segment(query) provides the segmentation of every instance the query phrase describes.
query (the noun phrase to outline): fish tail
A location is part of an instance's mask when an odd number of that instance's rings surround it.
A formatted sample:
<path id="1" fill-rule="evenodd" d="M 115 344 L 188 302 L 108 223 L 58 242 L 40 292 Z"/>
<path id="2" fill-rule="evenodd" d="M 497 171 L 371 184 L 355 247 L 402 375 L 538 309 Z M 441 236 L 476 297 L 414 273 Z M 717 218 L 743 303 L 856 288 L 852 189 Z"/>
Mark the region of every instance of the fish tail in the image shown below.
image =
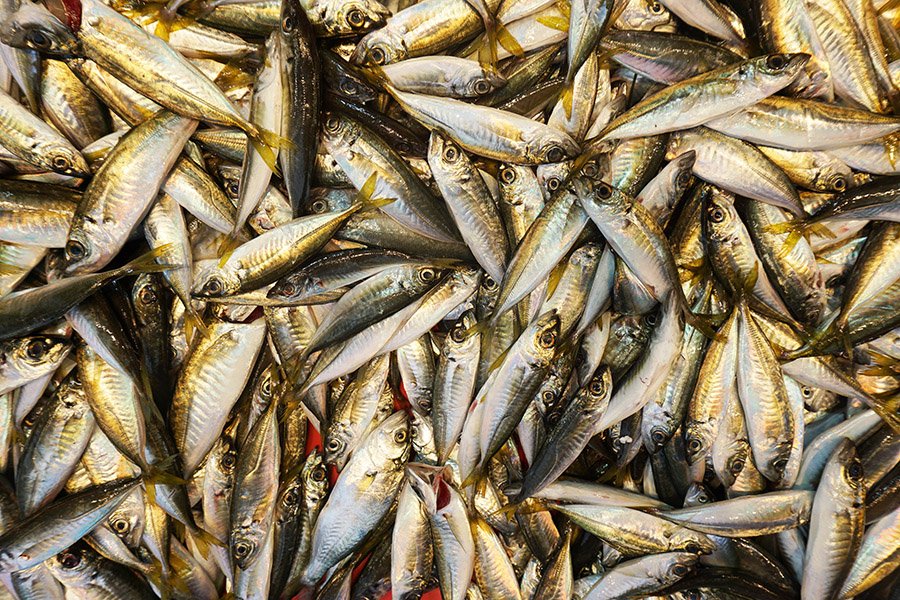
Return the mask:
<path id="1" fill-rule="evenodd" d="M 503 24 L 499 24 L 496 29 L 496 36 L 498 44 L 504 48 L 508 52 L 512 55 L 521 58 L 525 54 L 524 50 L 519 42 Z"/>
<path id="2" fill-rule="evenodd" d="M 116 270 L 115 275 L 119 277 L 140 273 L 162 272 L 168 270 L 174 269 L 180 266 L 163 263 L 159 263 L 158 260 L 167 254 L 172 248 L 173 244 L 165 244 L 151 250 Z"/>

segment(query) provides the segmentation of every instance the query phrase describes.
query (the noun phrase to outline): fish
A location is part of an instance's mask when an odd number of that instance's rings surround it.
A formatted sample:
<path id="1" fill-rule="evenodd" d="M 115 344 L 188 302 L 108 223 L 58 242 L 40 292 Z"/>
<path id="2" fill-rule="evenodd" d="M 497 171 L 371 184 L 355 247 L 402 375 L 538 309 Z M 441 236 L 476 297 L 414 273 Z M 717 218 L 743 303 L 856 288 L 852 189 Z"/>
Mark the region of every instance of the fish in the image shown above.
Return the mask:
<path id="1" fill-rule="evenodd" d="M 142 0 L 0 0 L 0 598 L 139 598 L 267 600 L 302 598 L 592 599 L 635 598 L 847 599 L 889 596 L 897 565 L 900 434 L 900 282 L 898 243 L 900 16 L 894 0 L 762 0 L 753 3 L 712 0 Z"/>

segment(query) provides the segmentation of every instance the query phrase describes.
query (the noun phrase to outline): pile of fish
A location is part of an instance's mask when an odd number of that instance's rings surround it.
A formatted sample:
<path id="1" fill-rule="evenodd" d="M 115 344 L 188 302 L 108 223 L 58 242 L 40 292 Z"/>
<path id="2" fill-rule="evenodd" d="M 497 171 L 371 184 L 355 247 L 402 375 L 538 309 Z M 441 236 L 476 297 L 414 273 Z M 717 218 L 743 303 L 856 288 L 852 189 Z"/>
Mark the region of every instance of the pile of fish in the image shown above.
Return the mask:
<path id="1" fill-rule="evenodd" d="M 900 535 L 900 2 L 890 0 L 384 0 L 0 0 L 0 599 L 372 599 L 517 600 L 708 599 L 777 600 L 898 599 Z"/>

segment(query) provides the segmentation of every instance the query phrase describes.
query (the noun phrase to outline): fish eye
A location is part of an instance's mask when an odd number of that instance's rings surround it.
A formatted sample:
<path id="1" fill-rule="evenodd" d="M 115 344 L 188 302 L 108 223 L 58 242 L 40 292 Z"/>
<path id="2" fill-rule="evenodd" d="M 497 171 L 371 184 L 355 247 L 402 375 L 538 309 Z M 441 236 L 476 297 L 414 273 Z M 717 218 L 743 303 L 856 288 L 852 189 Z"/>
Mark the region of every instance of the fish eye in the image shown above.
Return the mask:
<path id="1" fill-rule="evenodd" d="M 709 503 L 710 499 L 709 495 L 704 492 L 704 493 L 699 494 L 696 499 L 702 504 Z"/>
<path id="2" fill-rule="evenodd" d="M 399 444 L 403 444 L 408 440 L 408 435 L 406 429 L 398 429 L 394 434 L 393 438 L 395 443 Z"/>
<path id="3" fill-rule="evenodd" d="M 323 467 L 319 466 L 313 470 L 312 475 L 312 479 L 317 482 L 321 482 L 325 480 L 326 476 L 326 472 Z"/>
<path id="4" fill-rule="evenodd" d="M 28 357 L 34 360 L 38 360 L 42 358 L 45 354 L 47 349 L 43 340 L 33 340 L 27 345 L 26 349 L 26 353 Z"/>
<path id="5" fill-rule="evenodd" d="M 552 192 L 557 190 L 560 187 L 561 183 L 560 179 L 557 177 L 550 177 L 547 181 L 547 186 L 548 190 Z"/>
<path id="6" fill-rule="evenodd" d="M 314 201 L 311 207 L 314 213 L 322 213 L 326 211 L 327 207 L 327 203 L 322 199 Z"/>
<path id="7" fill-rule="evenodd" d="M 291 283 L 286 283 L 281 286 L 279 290 L 279 294 L 283 296 L 290 297 L 294 296 L 296 293 L 296 287 Z"/>
<path id="8" fill-rule="evenodd" d="M 359 91 L 355 83 L 351 81 L 341 81 L 340 88 L 343 93 L 351 97 L 356 95 Z"/>
<path id="9" fill-rule="evenodd" d="M 431 268 L 424 268 L 420 270 L 419 275 L 420 279 L 425 282 L 430 282 L 434 280 L 436 276 L 435 270 Z"/>
<path id="10" fill-rule="evenodd" d="M 788 459 L 786 458 L 780 458 L 774 461 L 772 465 L 775 472 L 779 473 L 783 473 L 787 465 Z"/>
<path id="11" fill-rule="evenodd" d="M 546 152 L 546 157 L 548 162 L 553 163 L 558 163 L 563 161 L 565 157 L 565 153 L 562 148 L 557 145 L 553 145 L 548 148 Z"/>
<path id="12" fill-rule="evenodd" d="M 291 32 L 294 28 L 294 23 L 292 17 L 288 16 L 282 20 L 281 24 L 283 32 Z"/>
<path id="13" fill-rule="evenodd" d="M 691 173 L 688 169 L 680 172 L 676 178 L 676 186 L 682 189 L 687 188 L 690 183 L 691 179 Z"/>
<path id="14" fill-rule="evenodd" d="M 369 55 L 374 63 L 377 65 L 381 65 L 385 64 L 387 58 L 384 50 L 378 47 L 370 49 Z"/>
<path id="15" fill-rule="evenodd" d="M 448 143 L 445 147 L 442 155 L 444 159 L 448 162 L 455 162 L 459 157 L 459 150 L 452 144 Z"/>
<path id="16" fill-rule="evenodd" d="M 142 304 L 147 305 L 154 304 L 157 300 L 157 296 L 154 290 L 149 286 L 143 286 L 138 293 L 138 299 Z"/>
<path id="17" fill-rule="evenodd" d="M 232 469 L 236 464 L 236 453 L 229 451 L 224 454 L 221 461 L 221 465 L 227 470 Z"/>
<path id="18" fill-rule="evenodd" d="M 595 189 L 596 195 L 601 199 L 607 199 L 611 198 L 613 194 L 612 187 L 608 184 L 604 182 L 600 182 Z"/>
<path id="19" fill-rule="evenodd" d="M 724 221 L 726 217 L 724 210 L 717 206 L 712 208 L 709 212 L 709 216 L 711 221 L 715 223 L 720 223 Z"/>
<path id="20" fill-rule="evenodd" d="M 222 293 L 224 289 L 222 282 L 217 278 L 213 277 L 205 284 L 203 289 L 206 294 L 211 295 L 217 295 Z"/>
<path id="21" fill-rule="evenodd" d="M 474 90 L 476 94 L 481 95 L 487 94 L 491 89 L 491 87 L 488 81 L 483 79 L 478 79 L 474 84 Z"/>
<path id="22" fill-rule="evenodd" d="M 856 482 L 860 481 L 863 477 L 863 469 L 861 464 L 858 460 L 854 460 L 848 467 L 847 472 L 849 477 L 851 481 Z"/>
<path id="23" fill-rule="evenodd" d="M 657 315 L 654 313 L 653 313 L 646 315 L 645 320 L 647 324 L 648 325 L 652 327 L 656 325 L 657 323 Z"/>
<path id="24" fill-rule="evenodd" d="M 50 38 L 42 32 L 37 30 L 32 30 L 24 37 L 36 50 L 47 50 L 51 48 L 52 44 Z"/>
<path id="25" fill-rule="evenodd" d="M 548 349 L 554 346 L 557 336 L 555 332 L 547 330 L 542 333 L 539 338 L 539 343 L 542 348 Z"/>
<path id="26" fill-rule="evenodd" d="M 85 257 L 86 253 L 86 248 L 82 243 L 76 240 L 69 240 L 64 248 L 68 259 L 73 260 L 79 260 Z"/>
<path id="27" fill-rule="evenodd" d="M 786 56 L 782 54 L 774 54 L 767 57 L 766 62 L 766 66 L 770 69 L 774 71 L 779 71 L 784 69 L 788 65 L 788 60 Z"/>
<path id="28" fill-rule="evenodd" d="M 71 168 L 72 164 L 68 157 L 61 155 L 56 155 L 51 161 L 54 168 L 59 171 L 65 171 Z"/>
<path id="29" fill-rule="evenodd" d="M 812 397 L 814 394 L 813 389 L 808 386 L 802 386 L 801 389 L 801 394 L 804 398 L 808 399 Z"/>
<path id="30" fill-rule="evenodd" d="M 702 442 L 697 438 L 692 438 L 688 440 L 688 450 L 693 453 L 698 453 L 702 448 Z"/>
<path id="31" fill-rule="evenodd" d="M 243 559 L 250 555 L 253 548 L 252 544 L 248 542 L 244 541 L 238 541 L 234 546 L 233 552 L 235 557 L 239 559 Z"/>
<path id="32" fill-rule="evenodd" d="M 500 178 L 503 183 L 510 184 L 514 182 L 517 176 L 515 170 L 511 168 L 507 167 L 503 167 L 500 172 Z"/>
<path id="33" fill-rule="evenodd" d="M 272 385 L 271 378 L 267 377 L 262 383 L 261 387 L 261 391 L 263 396 L 267 397 L 271 395 L 272 391 Z"/>
<path id="34" fill-rule="evenodd" d="M 832 179 L 831 186 L 834 191 L 841 192 L 846 191 L 847 187 L 847 183 L 846 178 L 841 175 L 837 175 Z"/>
<path id="35" fill-rule="evenodd" d="M 238 197 L 240 190 L 240 184 L 239 180 L 231 180 L 227 185 L 227 192 L 233 197 Z"/>
<path id="36" fill-rule="evenodd" d="M 354 28 L 360 28 L 364 26 L 365 22 L 365 17 L 361 10 L 357 9 L 353 9 L 348 12 L 347 17 L 347 21 L 350 26 Z"/>
<path id="37" fill-rule="evenodd" d="M 69 551 L 65 551 L 58 555 L 57 558 L 61 566 L 65 569 L 76 569 L 81 563 L 81 557 L 77 554 Z"/>
<path id="38" fill-rule="evenodd" d="M 702 549 L 698 543 L 694 541 L 690 541 L 685 544 L 685 551 L 692 553 L 697 554 L 701 553 Z"/>
<path id="39" fill-rule="evenodd" d="M 745 466 L 745 461 L 739 458 L 732 461 L 732 462 L 729 468 L 730 475 L 737 476 L 741 472 Z"/>
<path id="40" fill-rule="evenodd" d="M 688 566 L 681 563 L 677 563 L 671 567 L 671 572 L 673 576 L 679 577 L 683 577 L 688 574 L 689 570 L 690 570 Z"/>
<path id="41" fill-rule="evenodd" d="M 334 115 L 330 115 L 326 118 L 324 126 L 326 130 L 332 133 L 338 132 L 340 128 L 340 119 Z"/>
<path id="42" fill-rule="evenodd" d="M 299 499 L 296 489 L 292 487 L 286 491 L 283 497 L 283 503 L 288 506 L 292 506 L 296 505 Z"/>
<path id="43" fill-rule="evenodd" d="M 599 173 L 599 167 L 595 161 L 591 161 L 585 165 L 582 171 L 585 176 L 592 179 L 596 177 Z"/>
<path id="44" fill-rule="evenodd" d="M 592 380 L 589 389 L 592 395 L 599 396 L 605 392 L 605 386 L 602 378 L 599 377 Z"/>
<path id="45" fill-rule="evenodd" d="M 656 428 L 651 431 L 650 437 L 652 442 L 656 445 L 659 446 L 663 445 L 666 441 L 667 435 L 662 429 Z"/>
<path id="46" fill-rule="evenodd" d="M 483 281 L 484 286 L 486 290 L 493 290 L 497 288 L 497 283 L 492 277 L 486 276 Z"/>
<path id="47" fill-rule="evenodd" d="M 339 451 L 341 448 L 341 442 L 337 439 L 330 439 L 325 448 L 330 452 L 334 453 Z"/>
<path id="48" fill-rule="evenodd" d="M 123 536 L 128 533 L 130 529 L 130 525 L 127 519 L 123 518 L 117 518 L 111 522 L 111 526 L 114 532 L 118 534 L 119 536 Z"/>
<path id="49" fill-rule="evenodd" d="M 648 5 L 648 9 L 651 14 L 658 15 L 663 13 L 664 9 L 662 5 L 658 2 L 653 1 Z"/>
<path id="50" fill-rule="evenodd" d="M 456 326 L 451 332 L 451 338 L 454 342 L 459 343 L 463 342 L 466 338 L 465 334 L 466 332 L 464 326 Z"/>
<path id="51" fill-rule="evenodd" d="M 555 402 L 556 398 L 556 394 L 551 390 L 547 389 L 542 392 L 541 397 L 544 404 L 549 405 Z"/>

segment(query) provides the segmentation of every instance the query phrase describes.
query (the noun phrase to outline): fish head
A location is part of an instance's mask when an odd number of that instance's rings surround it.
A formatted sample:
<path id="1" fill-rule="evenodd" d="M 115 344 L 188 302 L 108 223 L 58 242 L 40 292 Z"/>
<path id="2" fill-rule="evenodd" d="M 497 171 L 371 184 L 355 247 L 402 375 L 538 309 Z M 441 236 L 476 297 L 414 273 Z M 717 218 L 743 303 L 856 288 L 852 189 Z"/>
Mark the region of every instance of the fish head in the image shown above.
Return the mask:
<path id="1" fill-rule="evenodd" d="M 462 176 L 470 162 L 462 149 L 452 139 L 434 129 L 431 133 L 429 140 L 427 160 L 433 171 L 437 171 L 439 176 L 441 172 L 458 178 Z"/>
<path id="2" fill-rule="evenodd" d="M 72 30 L 45 7 L 41 3 L 23 2 L 18 10 L 8 17 L 4 23 L 0 24 L 0 39 L 3 43 L 14 47 L 34 50 L 44 55 L 61 56 L 77 56 L 80 52 L 79 43 Z"/>
<path id="3" fill-rule="evenodd" d="M 65 257 L 65 274 L 70 275 L 88 273 L 96 271 L 112 259 L 110 251 L 103 251 L 103 247 L 112 248 L 114 243 L 101 223 L 97 223 L 92 217 L 85 215 L 79 217 L 77 214 L 74 220 L 64 249 Z"/>
<path id="4" fill-rule="evenodd" d="M 110 529 L 130 548 L 137 548 L 144 530 L 145 510 L 142 492 L 138 490 L 127 495 L 124 500 L 107 518 L 106 522 Z"/>
<path id="5" fill-rule="evenodd" d="M 303 492 L 306 500 L 312 504 L 316 504 L 322 500 L 327 493 L 329 483 L 326 470 L 321 453 L 315 449 L 307 458 L 302 467 Z"/>
<path id="6" fill-rule="evenodd" d="M 707 486 L 701 482 L 692 482 L 685 494 L 684 507 L 690 507 L 711 503 L 713 499 Z"/>
<path id="7" fill-rule="evenodd" d="M 72 348 L 72 344 L 67 338 L 52 336 L 42 336 L 38 335 L 14 339 L 4 343 L 0 352 L 0 363 L 5 368 L 12 368 L 20 373 L 39 373 L 46 370 L 48 366 L 59 364 Z"/>
<path id="8" fill-rule="evenodd" d="M 324 458 L 326 463 L 334 465 L 341 470 L 345 465 L 349 456 L 350 448 L 348 441 L 352 435 L 352 431 L 348 424 L 340 421 L 335 421 L 327 428 L 324 443 Z"/>
<path id="9" fill-rule="evenodd" d="M 564 340 L 560 335 L 561 322 L 557 310 L 553 309 L 538 317 L 525 333 L 528 337 L 528 344 L 525 350 L 526 360 L 531 364 L 538 367 L 549 366 L 557 351 Z"/>
<path id="10" fill-rule="evenodd" d="M 78 151 L 69 145 L 52 140 L 46 140 L 39 143 L 43 166 L 57 173 L 74 177 L 84 178 L 91 176 L 91 170 L 84 156 Z"/>
<path id="11" fill-rule="evenodd" d="M 523 135 L 526 146 L 524 152 L 524 157 L 535 164 L 558 163 L 577 157 L 581 151 L 580 147 L 576 141 L 566 133 L 546 127 L 525 131 Z"/>
<path id="12" fill-rule="evenodd" d="M 328 0 L 317 4 L 323 25 L 328 34 L 332 36 L 358 35 L 382 27 L 391 13 L 386 7 L 376 0 L 353 0 L 349 1 L 337 0 Z"/>
<path id="13" fill-rule="evenodd" d="M 232 563 L 237 569 L 245 570 L 252 565 L 258 555 L 267 533 L 261 523 L 253 522 L 245 525 L 239 525 L 233 529 L 229 538 L 229 549 Z"/>
<path id="14" fill-rule="evenodd" d="M 705 554 L 711 554 L 716 548 L 715 544 L 704 534 L 687 528 L 679 528 L 673 533 L 669 539 L 669 550 L 680 550 L 696 555 Z"/>
<path id="15" fill-rule="evenodd" d="M 541 164 L 536 167 L 535 174 L 538 182 L 543 192 L 545 199 L 549 199 L 549 197 L 557 191 L 566 180 L 572 168 L 572 161 L 563 161 L 565 162 Z"/>
<path id="16" fill-rule="evenodd" d="M 408 51 L 402 36 L 389 27 L 385 27 L 367 34 L 359 43 L 351 56 L 351 61 L 358 65 L 367 65 L 371 64 L 380 65 L 390 64 L 408 58 Z"/>
<path id="17" fill-rule="evenodd" d="M 698 554 L 683 552 L 674 552 L 658 555 L 655 560 L 650 560 L 647 575 L 652 579 L 658 582 L 661 587 L 674 583 L 682 579 L 692 572 L 698 562 Z"/>
<path id="18" fill-rule="evenodd" d="M 733 236 L 736 229 L 740 223 L 738 215 L 734 205 L 734 196 L 723 191 L 710 188 L 710 193 L 705 194 L 703 213 L 703 225 L 704 237 L 709 241 L 721 243 Z"/>
<path id="19" fill-rule="evenodd" d="M 669 33 L 676 33 L 676 23 L 671 13 L 663 4 L 656 0 L 627 0 L 614 25 L 615 29 L 623 31 L 653 31 Z"/>
<path id="20" fill-rule="evenodd" d="M 760 77 L 770 81 L 774 84 L 784 87 L 797 78 L 810 59 L 810 55 L 802 53 L 789 53 L 787 54 L 771 54 L 755 58 L 745 62 L 739 69 L 741 75 L 752 77 Z"/>
<path id="21" fill-rule="evenodd" d="M 99 560 L 96 554 L 80 544 L 76 545 L 64 550 L 46 561 L 47 565 L 55 577 L 61 582 L 77 588 L 79 583 L 93 578 Z"/>
<path id="22" fill-rule="evenodd" d="M 216 298 L 223 297 L 235 294 L 240 290 L 240 279 L 236 271 L 227 265 L 221 267 L 217 264 L 212 264 L 203 269 L 195 279 L 191 294 L 194 296 L 204 298 Z"/>

